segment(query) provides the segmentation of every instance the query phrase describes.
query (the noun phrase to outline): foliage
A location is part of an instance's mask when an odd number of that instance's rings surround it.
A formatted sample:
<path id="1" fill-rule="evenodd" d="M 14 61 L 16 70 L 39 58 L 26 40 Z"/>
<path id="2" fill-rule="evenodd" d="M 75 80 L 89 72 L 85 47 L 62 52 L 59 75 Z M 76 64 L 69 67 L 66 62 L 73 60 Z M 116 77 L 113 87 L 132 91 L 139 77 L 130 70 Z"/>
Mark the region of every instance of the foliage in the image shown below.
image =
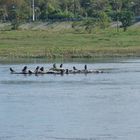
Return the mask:
<path id="1" fill-rule="evenodd" d="M 99 21 L 100 27 L 104 29 L 109 26 L 110 19 L 106 13 L 105 12 L 101 12 L 99 15 Z"/>
<path id="2" fill-rule="evenodd" d="M 123 11 L 119 13 L 119 20 L 121 21 L 122 25 L 122 26 L 125 32 L 127 30 L 128 26 L 130 26 L 132 22 L 132 14 L 133 16 L 132 12 L 128 11 Z"/>
<path id="3" fill-rule="evenodd" d="M 99 23 L 102 28 L 105 28 L 111 20 L 116 21 L 120 20 L 122 22 L 123 26 L 128 26 L 130 25 L 130 21 L 123 20 L 127 18 L 131 19 L 132 15 L 136 16 L 140 16 L 140 4 L 139 0 L 34 0 L 35 1 L 35 19 L 38 20 L 48 21 L 49 20 L 81 20 L 86 18 L 87 19 L 95 19 Z M 0 0 L 0 20 L 2 21 L 13 22 L 14 19 L 14 21 L 19 23 L 25 21 L 31 21 L 32 19 L 32 13 L 33 9 L 32 0 Z M 88 26 L 92 26 L 92 25 L 91 21 L 88 21 L 90 25 Z M 11 12 L 11 10 L 15 10 L 15 13 Z M 130 17 L 130 12 L 134 12 L 132 13 Z M 16 16 L 12 15 L 16 13 Z"/>

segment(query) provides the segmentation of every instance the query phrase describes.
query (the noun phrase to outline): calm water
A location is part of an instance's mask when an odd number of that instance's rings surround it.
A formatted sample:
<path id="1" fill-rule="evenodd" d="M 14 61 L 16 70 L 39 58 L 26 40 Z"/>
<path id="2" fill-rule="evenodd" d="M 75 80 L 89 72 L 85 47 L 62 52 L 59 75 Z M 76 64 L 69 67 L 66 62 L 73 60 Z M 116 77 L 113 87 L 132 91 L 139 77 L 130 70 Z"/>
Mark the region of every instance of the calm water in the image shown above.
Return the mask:
<path id="1" fill-rule="evenodd" d="M 113 62 L 95 63 L 89 63 L 88 67 L 92 69 L 104 69 L 105 73 L 101 74 L 90 74 L 86 75 L 82 74 L 59 76 L 61 75 L 43 75 L 37 76 L 33 75 L 29 76 L 19 75 L 11 75 L 9 71 L 9 67 L 12 67 L 18 71 L 20 71 L 24 64 L 0 64 L 0 140 L 136 140 L 140 139 L 140 59 L 130 59 L 126 60 L 122 60 Z M 71 68 L 74 64 L 78 69 L 83 68 L 84 63 L 66 63 L 63 67 Z M 30 69 L 34 69 L 38 65 L 47 68 L 51 67 L 51 64 L 45 64 L 26 64 Z"/>

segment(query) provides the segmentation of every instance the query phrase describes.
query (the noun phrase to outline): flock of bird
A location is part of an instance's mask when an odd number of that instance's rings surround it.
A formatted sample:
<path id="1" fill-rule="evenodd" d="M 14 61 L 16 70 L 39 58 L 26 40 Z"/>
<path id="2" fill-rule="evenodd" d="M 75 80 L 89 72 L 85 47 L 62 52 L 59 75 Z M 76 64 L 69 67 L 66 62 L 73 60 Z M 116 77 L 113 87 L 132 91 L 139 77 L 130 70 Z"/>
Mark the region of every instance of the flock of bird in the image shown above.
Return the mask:
<path id="1" fill-rule="evenodd" d="M 66 74 L 70 74 L 83 73 L 87 74 L 88 73 L 103 73 L 103 71 L 97 70 L 89 70 L 87 69 L 87 65 L 84 66 L 84 69 L 81 70 L 77 69 L 74 65 L 72 70 L 68 69 L 64 69 L 63 66 L 63 64 L 60 64 L 59 68 L 56 67 L 56 64 L 53 64 L 53 67 L 48 70 L 45 70 L 44 67 L 41 67 L 37 66 L 34 71 L 30 70 L 28 70 L 27 66 L 23 66 L 25 67 L 20 71 L 22 72 L 17 72 L 10 67 L 10 70 L 11 74 L 63 74 L 61 75 Z"/>

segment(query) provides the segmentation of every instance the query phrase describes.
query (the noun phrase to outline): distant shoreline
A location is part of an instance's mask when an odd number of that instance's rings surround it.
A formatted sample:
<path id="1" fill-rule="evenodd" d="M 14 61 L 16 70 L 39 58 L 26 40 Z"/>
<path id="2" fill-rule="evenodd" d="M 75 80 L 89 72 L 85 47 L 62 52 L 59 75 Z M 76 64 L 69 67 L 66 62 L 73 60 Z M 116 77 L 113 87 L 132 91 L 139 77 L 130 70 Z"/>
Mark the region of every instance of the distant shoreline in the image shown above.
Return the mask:
<path id="1" fill-rule="evenodd" d="M 26 59 L 38 58 L 40 59 L 45 58 L 53 60 L 56 59 L 68 59 L 83 58 L 88 59 L 92 58 L 115 57 L 140 57 L 140 28 L 135 27 L 131 27 L 127 30 L 129 31 L 123 32 L 121 28 L 118 33 L 116 29 L 117 28 L 99 29 L 94 29 L 92 33 L 88 33 L 82 30 L 80 31 L 76 31 L 70 27 L 66 29 L 63 28 L 64 24 L 57 25 L 57 26 L 51 29 L 45 30 L 22 30 L 4 31 L 0 31 L 0 58 L 4 60 L 9 59 L 18 59 L 22 58 Z M 61 27 L 62 27 L 61 30 L 57 30 Z"/>

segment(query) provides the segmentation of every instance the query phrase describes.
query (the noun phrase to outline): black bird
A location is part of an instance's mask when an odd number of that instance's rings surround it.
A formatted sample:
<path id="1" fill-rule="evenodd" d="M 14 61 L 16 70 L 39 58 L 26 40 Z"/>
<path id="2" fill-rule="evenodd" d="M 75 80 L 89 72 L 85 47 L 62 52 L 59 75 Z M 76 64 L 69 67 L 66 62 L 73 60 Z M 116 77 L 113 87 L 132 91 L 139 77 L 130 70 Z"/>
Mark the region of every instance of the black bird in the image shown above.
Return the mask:
<path id="1" fill-rule="evenodd" d="M 77 70 L 75 66 L 73 66 L 73 70 Z"/>
<path id="2" fill-rule="evenodd" d="M 55 70 L 56 68 L 56 64 L 54 62 L 53 67 Z"/>
<path id="3" fill-rule="evenodd" d="M 60 70 L 61 75 L 65 74 L 64 73 L 64 70 Z"/>
<path id="4" fill-rule="evenodd" d="M 87 65 L 84 66 L 85 70 L 87 70 Z"/>
<path id="5" fill-rule="evenodd" d="M 69 70 L 67 68 L 66 70 L 66 74 L 69 74 Z"/>
<path id="6" fill-rule="evenodd" d="M 27 66 L 24 66 L 24 68 L 22 70 L 23 73 L 25 73 L 27 69 Z"/>
<path id="7" fill-rule="evenodd" d="M 60 68 L 64 67 L 63 66 L 63 64 L 60 64 Z"/>
<path id="8" fill-rule="evenodd" d="M 15 72 L 10 66 L 10 69 L 11 73 Z"/>
<path id="9" fill-rule="evenodd" d="M 36 70 L 39 70 L 39 66 L 38 67 L 37 65 Z"/>
<path id="10" fill-rule="evenodd" d="M 28 70 L 28 73 L 30 74 L 34 73 L 30 70 Z"/>
<path id="11" fill-rule="evenodd" d="M 39 67 L 38 65 L 35 70 L 35 73 L 38 73 Z"/>
<path id="12" fill-rule="evenodd" d="M 43 72 L 44 71 L 44 67 L 41 67 L 40 70 L 41 71 Z"/>

